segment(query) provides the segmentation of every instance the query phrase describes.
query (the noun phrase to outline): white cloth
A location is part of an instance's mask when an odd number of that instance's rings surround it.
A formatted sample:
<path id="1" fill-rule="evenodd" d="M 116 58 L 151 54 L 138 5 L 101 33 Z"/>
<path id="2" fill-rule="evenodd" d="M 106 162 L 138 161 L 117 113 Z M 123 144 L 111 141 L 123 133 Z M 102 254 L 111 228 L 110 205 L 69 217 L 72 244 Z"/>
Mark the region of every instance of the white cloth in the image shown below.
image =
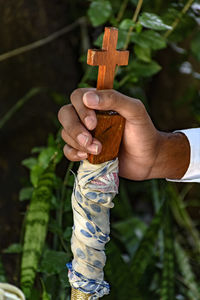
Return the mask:
<path id="1" fill-rule="evenodd" d="M 6 283 L 0 283 L 0 299 L 7 300 L 25 300 L 25 296 L 24 295 L 20 289 L 10 284 Z"/>
<path id="2" fill-rule="evenodd" d="M 69 271 L 69 280 L 72 287 L 80 290 L 86 293 L 92 294 L 90 300 L 98 299 L 104 295 L 109 293 L 109 284 L 104 281 L 104 277 L 103 268 L 105 264 L 106 258 L 104 251 L 105 245 L 109 240 L 110 226 L 109 216 L 110 210 L 114 205 L 112 201 L 115 196 L 118 192 L 118 159 L 110 161 L 101 164 L 93 165 L 86 160 L 81 162 L 75 182 L 74 190 L 72 196 L 72 203 L 74 222 L 73 232 L 71 242 L 71 246 L 74 257 L 72 263 L 67 264 Z"/>
<path id="3" fill-rule="evenodd" d="M 182 182 L 200 182 L 200 128 L 191 128 L 193 129 L 178 130 L 175 132 L 182 132 L 187 138 L 189 142 L 190 146 L 190 163 L 188 168 L 186 172 L 183 177 L 179 180 L 175 180 L 167 179 L 167 181 Z"/>

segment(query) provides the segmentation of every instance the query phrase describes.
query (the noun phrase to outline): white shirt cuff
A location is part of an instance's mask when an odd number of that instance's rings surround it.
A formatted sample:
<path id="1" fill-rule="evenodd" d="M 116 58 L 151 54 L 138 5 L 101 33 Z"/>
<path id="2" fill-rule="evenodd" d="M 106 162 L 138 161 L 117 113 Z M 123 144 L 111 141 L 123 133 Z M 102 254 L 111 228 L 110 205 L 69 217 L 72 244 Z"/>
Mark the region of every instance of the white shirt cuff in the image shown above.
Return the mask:
<path id="1" fill-rule="evenodd" d="M 186 135 L 190 145 L 190 163 L 188 168 L 185 174 L 181 179 L 177 180 L 166 179 L 168 180 L 166 181 L 183 182 L 200 182 L 200 128 L 191 128 L 193 129 L 178 130 L 175 132 L 180 132 Z"/>

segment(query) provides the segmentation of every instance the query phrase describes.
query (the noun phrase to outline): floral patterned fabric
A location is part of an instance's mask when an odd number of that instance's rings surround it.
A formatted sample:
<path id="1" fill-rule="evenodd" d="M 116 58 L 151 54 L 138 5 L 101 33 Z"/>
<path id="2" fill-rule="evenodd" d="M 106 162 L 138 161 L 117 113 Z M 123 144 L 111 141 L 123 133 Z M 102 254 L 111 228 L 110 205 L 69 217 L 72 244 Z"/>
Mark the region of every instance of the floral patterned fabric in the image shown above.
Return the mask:
<path id="1" fill-rule="evenodd" d="M 104 254 L 105 244 L 109 241 L 110 227 L 110 222 L 109 220 L 110 210 L 114 205 L 112 201 L 115 196 L 118 192 L 118 159 L 116 159 L 108 162 L 96 165 L 91 164 L 86 160 L 81 163 L 75 183 L 72 198 L 72 203 L 74 222 L 73 232 L 71 242 L 71 246 L 74 257 L 72 263 L 67 264 L 69 271 L 69 280 L 73 288 L 77 288 L 84 292 L 92 295 L 90 298 L 91 300 L 99 298 L 109 293 L 109 284 L 104 281 L 104 275 L 103 270 L 106 260 L 105 252 Z"/>

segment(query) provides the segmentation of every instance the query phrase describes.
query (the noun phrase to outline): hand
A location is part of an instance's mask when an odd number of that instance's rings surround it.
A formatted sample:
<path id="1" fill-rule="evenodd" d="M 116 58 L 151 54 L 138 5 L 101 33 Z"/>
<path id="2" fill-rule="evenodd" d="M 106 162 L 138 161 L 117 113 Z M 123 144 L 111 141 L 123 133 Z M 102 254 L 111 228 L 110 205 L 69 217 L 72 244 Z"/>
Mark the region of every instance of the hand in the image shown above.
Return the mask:
<path id="1" fill-rule="evenodd" d="M 76 161 L 88 158 L 86 153 L 99 154 L 102 147 L 101 143 L 93 137 L 89 131 L 94 129 L 97 124 L 96 114 L 94 110 L 112 110 L 116 111 L 125 118 L 125 126 L 122 143 L 120 148 L 119 157 L 119 175 L 126 178 L 136 180 L 141 180 L 153 178 L 181 178 L 187 169 L 189 162 L 189 145 L 186 137 L 180 133 L 162 133 L 155 128 L 143 104 L 140 100 L 134 99 L 124 95 L 114 90 L 101 90 L 82 88 L 74 91 L 71 95 L 71 99 L 72 105 L 63 106 L 58 113 L 59 120 L 63 127 L 62 134 L 63 140 L 67 143 L 64 148 L 64 154 L 69 160 Z M 181 159 L 183 154 L 185 159 Z"/>

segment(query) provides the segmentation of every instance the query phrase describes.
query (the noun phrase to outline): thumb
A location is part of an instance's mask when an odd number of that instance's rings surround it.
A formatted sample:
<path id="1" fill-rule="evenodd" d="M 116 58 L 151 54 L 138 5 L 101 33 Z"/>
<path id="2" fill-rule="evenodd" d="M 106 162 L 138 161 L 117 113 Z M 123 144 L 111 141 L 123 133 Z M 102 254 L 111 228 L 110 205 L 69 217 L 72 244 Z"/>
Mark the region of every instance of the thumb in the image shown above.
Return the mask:
<path id="1" fill-rule="evenodd" d="M 118 92 L 114 90 L 96 90 L 92 91 L 89 91 L 83 94 L 83 101 L 85 105 L 86 106 L 91 109 L 100 110 L 113 110 L 117 112 L 126 119 L 130 121 L 136 118 L 137 119 L 143 115 L 144 117 L 144 112 L 146 112 L 146 110 L 143 104 L 140 100 L 129 97 Z"/>

